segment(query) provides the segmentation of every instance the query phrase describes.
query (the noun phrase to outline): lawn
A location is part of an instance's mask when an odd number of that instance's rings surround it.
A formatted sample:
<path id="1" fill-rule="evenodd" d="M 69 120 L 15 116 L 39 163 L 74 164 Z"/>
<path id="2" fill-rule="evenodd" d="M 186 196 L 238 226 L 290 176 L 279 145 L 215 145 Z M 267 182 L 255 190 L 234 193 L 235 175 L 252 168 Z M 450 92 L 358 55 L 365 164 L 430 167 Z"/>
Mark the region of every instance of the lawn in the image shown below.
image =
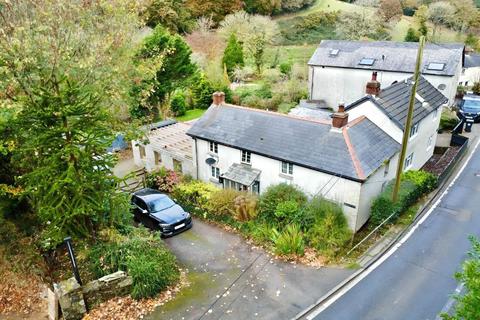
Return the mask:
<path id="1" fill-rule="evenodd" d="M 306 66 L 310 58 L 313 54 L 318 45 L 319 44 L 306 44 L 304 45 L 275 46 L 268 47 L 265 53 L 265 60 L 268 65 L 272 65 L 276 59 L 276 57 L 278 51 L 278 56 L 277 60 L 280 62 L 290 61 L 293 63 L 298 63 Z"/>
<path id="2" fill-rule="evenodd" d="M 185 115 L 177 117 L 175 119 L 180 122 L 184 122 L 199 118 L 204 114 L 206 110 L 202 109 L 193 109 L 191 110 L 187 110 Z"/>
<path id="3" fill-rule="evenodd" d="M 391 28 L 390 32 L 393 41 L 403 41 L 409 27 L 415 27 L 415 22 L 413 17 L 403 16 L 401 20 L 397 24 Z M 447 28 L 442 27 L 437 29 L 435 42 L 464 42 L 465 36 L 459 33 Z M 433 25 L 429 23 L 429 29 L 431 30 L 433 29 Z"/>

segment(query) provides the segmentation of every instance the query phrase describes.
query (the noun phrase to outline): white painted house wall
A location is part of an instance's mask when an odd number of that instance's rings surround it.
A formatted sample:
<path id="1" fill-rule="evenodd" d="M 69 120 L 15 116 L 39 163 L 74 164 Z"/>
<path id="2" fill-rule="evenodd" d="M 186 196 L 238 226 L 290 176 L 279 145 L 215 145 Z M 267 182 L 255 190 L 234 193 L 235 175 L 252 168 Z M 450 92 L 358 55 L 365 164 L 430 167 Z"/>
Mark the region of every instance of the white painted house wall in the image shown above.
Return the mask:
<path id="1" fill-rule="evenodd" d="M 174 159 L 180 162 L 182 167 L 182 173 L 190 175 L 196 178 L 196 169 L 192 160 L 183 157 L 177 154 L 173 154 L 167 151 L 161 150 L 154 150 L 151 144 L 142 145 L 145 149 L 145 157 L 141 157 L 140 152 L 140 147 L 141 143 L 137 141 L 132 141 L 132 147 L 134 162 L 138 167 L 142 167 L 149 172 L 154 171 L 162 167 L 164 167 L 171 170 L 175 170 L 174 163 Z M 161 162 L 157 165 L 155 162 L 155 151 L 160 152 L 160 158 Z"/>
<path id="2" fill-rule="evenodd" d="M 462 69 L 462 71 L 461 75 L 459 79 L 459 85 L 470 87 L 476 82 L 480 81 L 480 67 L 472 67 L 470 68 L 466 68 Z"/>
<path id="3" fill-rule="evenodd" d="M 251 167 L 262 171 L 259 177 L 260 185 L 260 193 L 264 192 L 268 186 L 285 182 L 295 184 L 311 197 L 315 195 L 321 195 L 327 199 L 337 202 L 342 206 L 350 228 L 356 232 L 367 220 L 370 213 L 370 204 L 380 191 L 384 181 L 392 180 L 395 170 L 390 169 L 389 175 L 383 176 L 383 166 L 363 184 L 359 182 L 333 176 L 329 174 L 296 165 L 293 168 L 293 175 L 289 176 L 281 173 L 281 161 L 251 153 Z M 203 181 L 213 183 L 222 188 L 217 179 L 211 176 L 211 166 L 206 163 L 206 159 L 211 157 L 217 159 L 215 166 L 220 169 L 220 174 L 225 173 L 232 164 L 241 162 L 241 150 L 218 144 L 218 154 L 210 153 L 208 141 L 197 139 L 194 143 L 194 151 L 196 146 L 196 158 L 198 155 L 198 178 Z M 370 185 L 369 181 L 374 181 Z"/>
<path id="4" fill-rule="evenodd" d="M 336 110 L 340 103 L 348 104 L 357 100 L 365 95 L 365 89 L 367 82 L 372 78 L 372 70 L 356 69 L 333 67 L 309 66 L 309 98 L 312 100 L 324 100 L 327 106 Z M 453 104 L 460 75 L 462 69 L 460 63 L 455 76 L 443 76 L 423 74 L 424 78 L 426 79 L 449 99 L 449 105 Z M 378 71 L 378 80 L 383 87 L 388 87 L 395 81 L 403 81 L 413 75 L 409 73 L 400 72 Z M 444 84 L 446 88 L 442 90 L 439 88 L 440 84 Z"/>

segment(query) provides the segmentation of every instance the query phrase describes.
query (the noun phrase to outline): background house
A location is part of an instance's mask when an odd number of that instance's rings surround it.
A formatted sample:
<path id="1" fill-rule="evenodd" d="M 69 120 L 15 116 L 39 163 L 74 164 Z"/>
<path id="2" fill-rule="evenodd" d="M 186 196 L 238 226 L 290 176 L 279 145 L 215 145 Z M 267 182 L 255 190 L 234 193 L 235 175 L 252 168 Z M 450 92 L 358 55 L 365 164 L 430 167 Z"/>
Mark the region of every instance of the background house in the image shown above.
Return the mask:
<path id="1" fill-rule="evenodd" d="M 469 53 L 465 55 L 465 61 L 459 81 L 459 85 L 467 87 L 471 87 L 476 82 L 480 81 L 480 55 L 473 53 Z"/>
<path id="2" fill-rule="evenodd" d="M 378 81 L 387 86 L 397 81 L 402 81 L 413 74 L 417 55 L 418 43 L 381 41 L 372 42 L 358 41 L 323 40 L 309 61 L 309 100 L 324 101 L 328 107 L 334 108 L 340 103 L 351 103 L 365 95 L 364 85 L 370 78 L 372 71 L 378 71 Z M 430 83 L 447 97 L 450 104 L 453 104 L 464 61 L 464 44 L 435 44 L 429 43 L 425 45 L 421 70 L 422 74 Z"/>
<path id="3" fill-rule="evenodd" d="M 192 139 L 185 132 L 191 127 L 191 123 L 178 123 L 173 120 L 168 120 L 149 126 L 145 137 L 145 141 L 132 141 L 132 145 L 134 161 L 137 166 L 145 168 L 148 172 L 163 167 L 196 177 L 196 171 L 193 160 Z"/>

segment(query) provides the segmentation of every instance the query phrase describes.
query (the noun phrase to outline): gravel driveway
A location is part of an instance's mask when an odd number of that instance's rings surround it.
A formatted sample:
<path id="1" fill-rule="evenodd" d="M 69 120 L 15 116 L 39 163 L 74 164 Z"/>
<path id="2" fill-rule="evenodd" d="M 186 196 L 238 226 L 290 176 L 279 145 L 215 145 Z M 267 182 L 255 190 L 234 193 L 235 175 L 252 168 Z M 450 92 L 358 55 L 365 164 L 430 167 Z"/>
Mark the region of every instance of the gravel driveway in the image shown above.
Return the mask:
<path id="1" fill-rule="evenodd" d="M 338 268 L 326 268 L 316 269 L 275 260 L 261 249 L 252 248 L 242 237 L 195 219 L 193 229 L 165 240 L 182 265 L 189 270 L 190 287 L 183 290 L 174 300 L 159 308 L 147 318 L 151 320 L 168 319 L 272 319 L 289 319 L 314 302 L 341 281 L 355 271 Z"/>

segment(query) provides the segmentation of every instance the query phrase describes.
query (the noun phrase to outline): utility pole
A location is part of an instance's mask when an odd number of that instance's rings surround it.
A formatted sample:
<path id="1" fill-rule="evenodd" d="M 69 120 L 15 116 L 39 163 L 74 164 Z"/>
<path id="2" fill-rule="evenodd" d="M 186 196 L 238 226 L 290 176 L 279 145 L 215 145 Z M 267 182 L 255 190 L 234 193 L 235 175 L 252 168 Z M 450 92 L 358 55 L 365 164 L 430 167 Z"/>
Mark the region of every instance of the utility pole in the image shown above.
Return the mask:
<path id="1" fill-rule="evenodd" d="M 412 121 L 415 101 L 415 97 L 419 78 L 424 46 L 425 42 L 425 36 L 421 36 L 419 40 L 419 44 L 415 69 L 413 80 L 412 88 L 410 96 L 408 112 L 402 142 L 401 150 L 398 162 L 395 184 L 393 192 L 392 199 L 394 203 L 397 201 L 401 180 L 401 175 L 403 171 L 404 162 L 405 160 L 408 142 L 410 135 Z"/>

